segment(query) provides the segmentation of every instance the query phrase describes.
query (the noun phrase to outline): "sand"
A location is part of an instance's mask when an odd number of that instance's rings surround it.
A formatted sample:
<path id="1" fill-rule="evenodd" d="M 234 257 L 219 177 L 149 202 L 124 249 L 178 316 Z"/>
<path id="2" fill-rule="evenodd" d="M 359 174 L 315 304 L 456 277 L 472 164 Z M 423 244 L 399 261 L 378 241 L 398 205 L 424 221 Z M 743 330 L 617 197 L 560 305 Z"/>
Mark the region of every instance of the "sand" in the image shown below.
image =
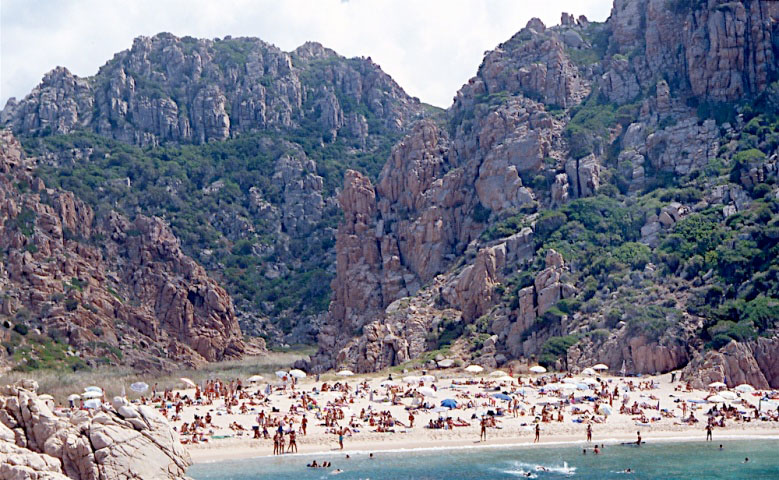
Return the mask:
<path id="1" fill-rule="evenodd" d="M 528 410 L 524 416 L 514 417 L 511 413 L 498 418 L 498 428 L 487 428 L 487 441 L 479 441 L 480 432 L 479 421 L 471 416 L 496 407 L 487 404 L 491 395 L 496 392 L 472 385 L 452 388 L 452 379 L 466 378 L 492 380 L 489 376 L 472 376 L 456 371 L 435 371 L 436 381 L 424 384 L 438 388 L 435 398 L 428 397 L 426 402 L 437 405 L 447 397 L 463 402 L 468 397 L 478 402 L 477 408 L 458 408 L 439 413 L 417 411 L 414 428 L 394 427 L 395 433 L 378 433 L 364 421 L 358 432 L 345 436 L 343 452 L 339 448 L 336 433 L 326 433 L 325 421 L 316 419 L 315 410 L 308 411 L 308 435 L 297 435 L 298 454 L 326 454 L 413 449 L 476 447 L 480 448 L 532 444 L 534 437 L 535 419 Z M 700 400 L 710 395 L 709 391 L 675 391 L 681 383 L 670 383 L 670 374 L 660 376 L 628 379 L 603 376 L 611 392 L 615 386 L 623 388 L 631 379 L 634 383 L 652 381 L 655 387 L 649 390 L 620 391 L 620 396 L 628 395 L 628 406 L 635 401 L 652 407 L 642 409 L 647 417 L 660 419 L 643 426 L 635 420 L 637 415 L 619 414 L 620 400 L 614 398 L 612 415 L 597 415 L 605 423 L 593 423 L 593 444 L 636 440 L 636 432 L 640 430 L 644 442 L 693 439 L 705 440 L 706 411 L 714 404 L 688 404 L 700 421 L 692 426 L 682 422 L 681 401 Z M 273 440 L 252 440 L 252 428 L 261 409 L 270 414 L 270 406 L 256 407 L 247 414 L 226 414 L 223 400 L 218 399 L 212 405 L 184 407 L 180 419 L 172 422 L 178 430 L 184 422 L 192 423 L 195 415 L 204 416 L 209 410 L 213 418 L 211 428 L 206 430 L 207 443 L 186 445 L 195 463 L 273 455 Z M 586 423 L 574 423 L 570 405 L 563 407 L 563 422 L 541 423 L 540 443 L 580 443 L 586 446 Z M 743 421 L 726 420 L 726 428 L 714 428 L 714 441 L 759 436 L 779 436 L 779 421 Z M 395 418 L 407 425 L 409 412 L 404 408 L 412 403 L 412 398 L 402 398 L 402 405 L 392 405 L 388 402 L 371 402 L 368 392 L 354 396 L 348 407 L 354 415 L 370 406 L 376 411 L 390 411 Z M 341 396 L 333 392 L 311 393 L 315 387 L 320 390 L 322 383 L 308 378 L 297 381 L 296 392 L 306 391 L 322 406 Z M 299 395 L 292 399 L 291 390 L 272 392 L 270 404 L 281 412 L 273 415 L 283 416 L 293 403 L 300 405 Z M 329 380 L 329 384 L 346 380 L 351 387 L 367 380 L 376 400 L 387 390 L 380 385 L 385 378 L 350 377 L 346 379 Z M 428 429 L 428 422 L 441 416 L 464 419 L 472 425 L 451 429 Z M 529 407 L 537 404 L 536 415 L 540 415 L 541 403 L 557 397 L 542 393 L 540 389 L 525 388 L 525 404 Z M 757 405 L 759 397 L 752 394 L 739 394 L 739 399 L 729 403 L 746 412 L 748 405 Z M 242 437 L 227 427 L 235 421 L 246 429 Z M 266 391 L 267 383 L 247 386 L 250 393 Z M 673 418 L 662 417 L 656 408 L 658 401 L 661 409 L 667 409 L 677 416 Z M 500 390 L 510 392 L 518 388 L 514 379 L 512 384 L 504 382 Z M 406 384 L 396 377 L 395 381 L 403 391 L 419 386 Z M 592 411 L 594 402 L 583 402 L 575 405 Z M 194 388 L 179 392 L 193 397 Z M 540 377 L 523 375 L 523 381 Z M 302 415 L 295 415 L 297 429 Z M 496 400 L 496 404 L 506 406 L 508 402 Z M 574 391 L 576 398 L 586 392 Z M 338 422 L 346 426 L 348 419 Z M 213 438 L 227 435 L 232 438 Z M 557 420 L 557 409 L 552 417 Z M 649 399 L 652 394 L 657 400 Z"/>

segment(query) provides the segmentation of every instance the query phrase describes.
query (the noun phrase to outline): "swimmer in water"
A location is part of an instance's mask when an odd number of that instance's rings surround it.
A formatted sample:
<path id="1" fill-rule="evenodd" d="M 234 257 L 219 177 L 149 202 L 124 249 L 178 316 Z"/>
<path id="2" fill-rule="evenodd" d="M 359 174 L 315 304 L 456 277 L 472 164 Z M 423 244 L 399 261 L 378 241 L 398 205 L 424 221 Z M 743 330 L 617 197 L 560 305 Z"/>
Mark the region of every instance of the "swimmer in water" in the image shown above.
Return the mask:
<path id="1" fill-rule="evenodd" d="M 747 463 L 749 462 L 749 458 L 747 457 L 746 457 L 743 463 Z"/>
<path id="2" fill-rule="evenodd" d="M 626 468 L 623 472 L 628 474 L 632 474 L 633 472 L 631 468 Z"/>

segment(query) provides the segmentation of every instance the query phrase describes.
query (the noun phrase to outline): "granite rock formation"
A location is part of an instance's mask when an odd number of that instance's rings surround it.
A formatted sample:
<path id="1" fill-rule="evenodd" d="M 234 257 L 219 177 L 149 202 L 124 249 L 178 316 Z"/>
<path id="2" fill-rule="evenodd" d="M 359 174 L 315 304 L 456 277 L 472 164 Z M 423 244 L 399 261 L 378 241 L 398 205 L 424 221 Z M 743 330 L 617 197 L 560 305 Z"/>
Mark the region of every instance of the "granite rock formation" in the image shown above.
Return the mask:
<path id="1" fill-rule="evenodd" d="M 140 369 L 170 369 L 182 363 L 197 367 L 205 362 L 238 357 L 246 350 L 229 295 L 210 278 L 202 267 L 182 253 L 178 240 L 161 219 L 138 216 L 132 221 L 114 212 L 101 221 L 96 220 L 92 209 L 69 192 L 48 188 L 34 173 L 35 159 L 25 158 L 17 141 L 9 132 L 3 131 L 0 138 L 0 200 L 3 222 L 0 232 L 0 242 L 8 253 L 0 275 L 4 293 L 2 312 L 27 331 L 35 330 L 66 345 L 71 353 L 91 362 L 98 357 L 105 357 L 114 363 L 123 362 Z M 5 329 L 3 337 L 12 335 Z"/>
<path id="2" fill-rule="evenodd" d="M 28 380 L 0 388 L 0 477 L 10 480 L 58 480 L 143 479 L 174 480 L 186 478 L 184 474 L 191 461 L 188 453 L 178 441 L 178 436 L 163 417 L 151 408 L 129 404 L 121 397 L 114 398 L 111 407 L 103 407 L 96 411 L 75 411 L 69 417 L 56 414 L 37 395 L 37 383 Z"/>

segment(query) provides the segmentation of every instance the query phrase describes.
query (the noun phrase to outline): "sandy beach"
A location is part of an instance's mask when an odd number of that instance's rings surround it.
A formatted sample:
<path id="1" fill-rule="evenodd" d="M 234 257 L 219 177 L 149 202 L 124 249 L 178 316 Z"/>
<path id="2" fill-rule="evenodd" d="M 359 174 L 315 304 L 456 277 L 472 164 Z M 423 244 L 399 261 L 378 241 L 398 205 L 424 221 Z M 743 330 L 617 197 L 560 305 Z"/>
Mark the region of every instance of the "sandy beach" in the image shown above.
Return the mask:
<path id="1" fill-rule="evenodd" d="M 211 420 L 196 429 L 196 434 L 182 434 L 181 438 L 196 463 L 274 455 L 273 437 L 281 423 L 288 439 L 290 430 L 295 430 L 298 454 L 335 454 L 440 448 L 488 448 L 534 443 L 536 423 L 540 427 L 538 444 L 581 443 L 584 449 L 600 444 L 636 441 L 636 434 L 639 430 L 644 442 L 679 440 L 705 440 L 709 412 L 713 413 L 712 441 L 763 436 L 779 437 L 776 403 L 772 400 L 762 402 L 759 418 L 755 419 L 755 409 L 766 396 L 777 397 L 776 392 L 741 392 L 720 388 L 688 391 L 683 383 L 671 381 L 670 374 L 655 377 L 627 378 L 608 376 L 573 376 L 529 375 L 492 377 L 488 374 L 471 375 L 455 369 L 431 372 L 435 379 L 405 379 L 395 374 L 389 384 L 386 377 L 324 377 L 318 383 L 310 376 L 296 381 L 295 387 L 276 378 L 250 383 L 242 381 L 229 412 L 220 396 L 205 406 L 190 401 L 198 392 L 193 388 L 166 393 L 174 400 L 167 402 L 169 415 L 177 431 L 189 430 L 197 415 L 202 420 L 208 415 Z M 267 429 L 269 438 L 255 439 L 253 429 L 261 412 L 264 416 L 262 429 Z M 482 418 L 495 419 L 495 424 L 486 427 L 486 440 L 480 440 Z M 705 399 L 724 393 L 728 400 L 723 403 Z M 345 428 L 343 451 L 338 445 L 338 432 Z M 443 408 L 441 402 L 454 399 L 456 408 Z M 587 424 L 592 425 L 592 442 L 586 442 Z M 306 436 L 302 434 L 301 422 L 305 415 L 307 422 Z M 409 427 L 409 412 L 415 415 L 414 426 Z M 175 403 L 180 403 L 179 414 L 174 417 Z M 428 428 L 436 421 L 445 428 Z M 419 377 L 423 372 L 413 372 L 405 375 Z M 447 418 L 462 426 L 449 426 Z M 304 394 L 307 410 L 302 409 Z M 690 413 L 698 422 L 690 422 Z"/>

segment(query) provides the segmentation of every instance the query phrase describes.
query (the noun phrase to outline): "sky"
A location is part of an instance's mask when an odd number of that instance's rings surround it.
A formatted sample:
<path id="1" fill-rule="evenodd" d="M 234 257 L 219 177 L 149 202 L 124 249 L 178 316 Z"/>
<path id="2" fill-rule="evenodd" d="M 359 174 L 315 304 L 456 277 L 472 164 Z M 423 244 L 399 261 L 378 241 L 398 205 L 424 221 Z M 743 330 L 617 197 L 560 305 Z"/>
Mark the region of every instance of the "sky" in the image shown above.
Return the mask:
<path id="1" fill-rule="evenodd" d="M 214 38 L 228 35 L 258 37 L 288 52 L 307 41 L 317 41 L 347 57 L 369 56 L 399 83 L 409 94 L 434 105 L 448 108 L 457 90 L 474 74 L 485 52 L 513 35 L 533 17 L 539 17 L 548 25 L 559 24 L 561 12 L 586 15 L 590 20 L 604 21 L 610 12 L 612 0 L 366 0 L 0 0 L 0 108 L 11 97 L 23 98 L 39 83 L 45 73 L 57 66 L 64 66 L 78 76 L 91 76 L 116 53 L 131 46 L 133 38 L 165 31 L 180 36 Z"/>

